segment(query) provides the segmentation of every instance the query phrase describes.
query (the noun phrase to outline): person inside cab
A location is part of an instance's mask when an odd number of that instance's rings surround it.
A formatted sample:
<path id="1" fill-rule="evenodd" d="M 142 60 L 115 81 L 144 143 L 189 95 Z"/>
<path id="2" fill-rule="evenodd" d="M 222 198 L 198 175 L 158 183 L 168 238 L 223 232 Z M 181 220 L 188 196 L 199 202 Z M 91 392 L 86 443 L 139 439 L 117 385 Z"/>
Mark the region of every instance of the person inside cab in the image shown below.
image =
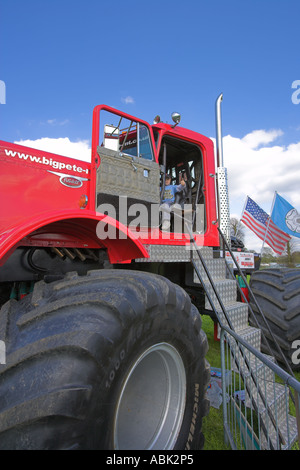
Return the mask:
<path id="1" fill-rule="evenodd" d="M 170 210 L 171 206 L 176 206 L 175 201 L 175 197 L 176 193 L 182 192 L 186 185 L 184 179 L 181 179 L 180 185 L 175 185 L 171 184 L 171 177 L 168 173 L 165 177 L 165 185 L 164 192 L 161 205 L 162 213 L 162 230 L 166 231 L 170 229 L 170 217 L 171 213 Z M 177 205 L 180 210 L 180 207 L 177 203 Z"/>

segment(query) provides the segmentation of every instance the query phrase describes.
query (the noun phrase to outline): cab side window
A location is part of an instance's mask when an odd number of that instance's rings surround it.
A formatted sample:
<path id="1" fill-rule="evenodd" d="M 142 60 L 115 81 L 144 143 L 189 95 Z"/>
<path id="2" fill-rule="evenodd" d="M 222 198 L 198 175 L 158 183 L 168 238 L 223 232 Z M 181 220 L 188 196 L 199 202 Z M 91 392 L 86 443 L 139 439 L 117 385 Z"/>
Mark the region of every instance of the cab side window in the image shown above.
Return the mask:
<path id="1" fill-rule="evenodd" d="M 104 130 L 99 134 L 104 136 L 103 143 L 103 147 L 123 153 L 131 156 L 148 160 L 154 161 L 154 154 L 150 135 L 148 127 L 144 124 L 115 115 L 113 113 L 103 112 L 103 114 L 107 114 L 107 118 L 102 116 L 102 123 L 104 123 Z"/>

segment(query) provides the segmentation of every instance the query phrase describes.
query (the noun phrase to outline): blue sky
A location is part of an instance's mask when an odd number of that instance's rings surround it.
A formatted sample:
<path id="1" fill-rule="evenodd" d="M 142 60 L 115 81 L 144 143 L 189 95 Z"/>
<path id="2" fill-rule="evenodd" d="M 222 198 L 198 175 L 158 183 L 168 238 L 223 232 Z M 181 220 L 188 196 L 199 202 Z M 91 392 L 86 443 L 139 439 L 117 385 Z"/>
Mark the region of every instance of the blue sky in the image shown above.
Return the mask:
<path id="1" fill-rule="evenodd" d="M 67 0 L 0 0 L 0 79 L 6 84 L 6 105 L 0 105 L 0 139 L 10 141 L 35 141 L 43 138 L 58 139 L 64 137 L 73 142 L 90 142 L 92 110 L 95 105 L 105 103 L 151 122 L 157 113 L 164 120 L 169 122 L 171 113 L 176 110 L 182 114 L 181 125 L 211 137 L 215 136 L 215 101 L 220 92 L 224 94 L 222 109 L 225 165 L 229 164 L 229 179 L 232 172 L 232 212 L 240 215 L 246 194 L 245 186 L 238 182 L 238 170 L 248 172 L 253 185 L 252 197 L 268 212 L 272 201 L 272 192 L 279 189 L 271 184 L 258 190 L 256 176 L 261 170 L 256 166 L 240 167 L 241 160 L 246 156 L 258 166 L 264 157 L 263 172 L 272 166 L 272 154 L 278 163 L 276 171 L 294 178 L 300 167 L 300 105 L 292 103 L 292 83 L 300 78 L 300 35 L 299 30 L 300 0 L 209 0 L 165 0 L 146 2 L 139 1 Z M 282 186 L 281 194 L 300 209 L 300 197 L 297 190 L 291 192 L 290 178 Z"/>

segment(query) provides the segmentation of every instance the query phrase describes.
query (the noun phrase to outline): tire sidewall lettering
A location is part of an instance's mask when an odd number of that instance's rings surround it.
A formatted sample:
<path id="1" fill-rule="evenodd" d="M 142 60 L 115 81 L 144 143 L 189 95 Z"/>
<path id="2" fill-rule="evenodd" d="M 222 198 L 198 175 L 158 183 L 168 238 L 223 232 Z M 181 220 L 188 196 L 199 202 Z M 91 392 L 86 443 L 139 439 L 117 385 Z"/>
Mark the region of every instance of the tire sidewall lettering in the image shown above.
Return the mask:
<path id="1" fill-rule="evenodd" d="M 115 379 L 117 373 L 126 356 L 126 354 L 124 348 L 119 352 L 119 353 L 116 359 L 115 359 L 113 368 L 111 368 L 108 374 L 108 377 L 105 384 L 106 388 L 110 389 L 111 386 Z"/>

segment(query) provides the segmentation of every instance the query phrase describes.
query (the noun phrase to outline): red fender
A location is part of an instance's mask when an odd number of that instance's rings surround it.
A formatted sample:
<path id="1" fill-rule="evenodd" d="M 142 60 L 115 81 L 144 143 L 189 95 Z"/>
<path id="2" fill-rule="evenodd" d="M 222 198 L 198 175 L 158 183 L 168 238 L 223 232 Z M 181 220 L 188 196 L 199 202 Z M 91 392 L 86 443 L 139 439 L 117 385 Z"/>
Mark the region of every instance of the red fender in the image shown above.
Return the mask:
<path id="1" fill-rule="evenodd" d="M 11 228 L 0 235 L 0 265 L 4 264 L 7 259 L 18 246 L 70 247 L 85 248 L 106 248 L 110 263 L 130 262 L 132 259 L 149 257 L 148 253 L 140 241 L 136 239 L 129 229 L 114 219 L 104 214 L 91 211 L 60 211 L 62 212 L 55 211 L 32 218 L 26 222 Z"/>

